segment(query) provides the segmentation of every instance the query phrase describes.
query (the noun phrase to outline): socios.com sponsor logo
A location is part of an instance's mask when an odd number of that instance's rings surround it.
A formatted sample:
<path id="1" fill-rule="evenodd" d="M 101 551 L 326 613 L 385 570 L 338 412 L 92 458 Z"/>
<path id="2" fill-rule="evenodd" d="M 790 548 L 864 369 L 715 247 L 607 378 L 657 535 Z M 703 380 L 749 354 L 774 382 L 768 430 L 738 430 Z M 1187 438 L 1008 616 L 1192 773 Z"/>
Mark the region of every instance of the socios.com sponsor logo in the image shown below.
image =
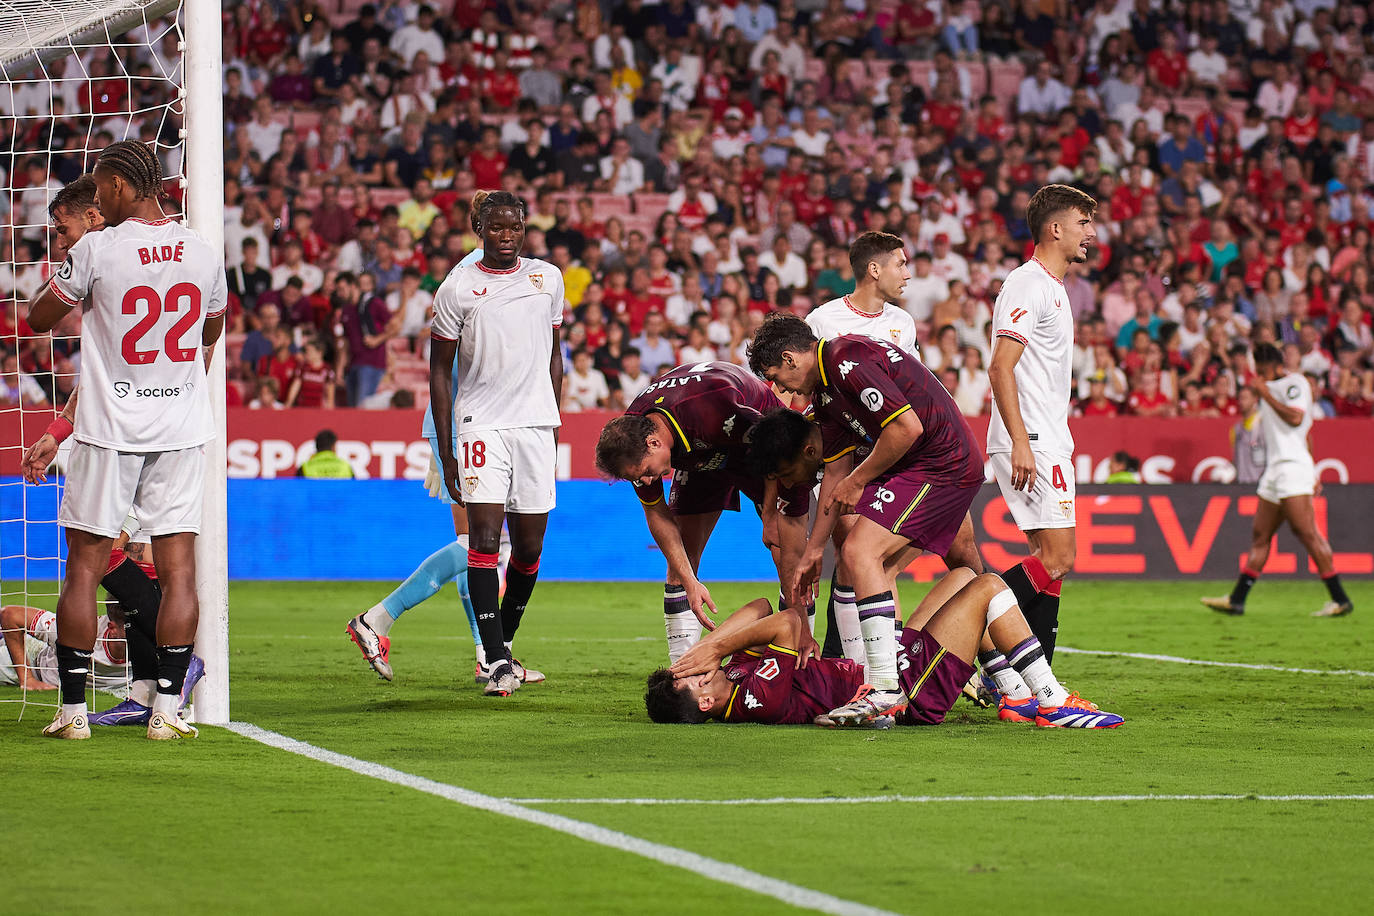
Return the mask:
<path id="1" fill-rule="evenodd" d="M 125 399 L 130 393 L 139 398 L 170 398 L 179 396 L 182 392 L 182 387 L 164 387 L 134 388 L 128 381 L 119 381 L 114 383 L 114 390 L 117 397 Z"/>

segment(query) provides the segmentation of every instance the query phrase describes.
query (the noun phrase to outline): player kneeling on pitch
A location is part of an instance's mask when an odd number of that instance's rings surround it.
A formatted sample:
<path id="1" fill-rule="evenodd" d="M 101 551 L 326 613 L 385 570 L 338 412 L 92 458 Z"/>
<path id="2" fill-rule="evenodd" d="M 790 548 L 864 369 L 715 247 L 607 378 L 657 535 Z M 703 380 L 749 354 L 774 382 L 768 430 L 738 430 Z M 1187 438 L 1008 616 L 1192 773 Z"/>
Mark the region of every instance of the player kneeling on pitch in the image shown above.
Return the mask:
<path id="1" fill-rule="evenodd" d="M 1000 718 L 1048 727 L 1116 728 L 1124 719 L 1103 711 L 1060 685 L 1005 582 L 994 574 L 977 575 L 962 566 L 946 575 L 920 604 L 900 633 L 898 655 L 901 687 L 908 701 L 905 711 L 873 720 L 868 727 L 940 724 L 974 671 L 972 663 L 985 630 L 1010 664 L 993 674 L 1005 699 Z M 766 724 L 830 724 L 824 713 L 864 689 L 864 669 L 851 660 L 815 658 L 801 664 L 796 649 L 807 635 L 797 615 L 772 613 L 768 600 L 757 598 L 732 615 L 668 669 L 659 669 L 649 676 L 645 700 L 650 719 L 662 723 L 700 723 L 709 719 Z"/>

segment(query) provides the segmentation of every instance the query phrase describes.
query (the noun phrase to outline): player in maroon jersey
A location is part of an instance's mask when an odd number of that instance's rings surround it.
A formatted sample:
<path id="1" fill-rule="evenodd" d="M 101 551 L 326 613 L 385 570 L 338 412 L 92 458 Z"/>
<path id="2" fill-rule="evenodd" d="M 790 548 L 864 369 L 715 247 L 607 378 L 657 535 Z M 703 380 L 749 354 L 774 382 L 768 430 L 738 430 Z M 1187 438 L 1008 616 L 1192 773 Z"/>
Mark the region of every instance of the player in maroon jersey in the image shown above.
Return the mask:
<path id="1" fill-rule="evenodd" d="M 784 593 L 790 596 L 809 592 L 818 577 L 825 544 L 842 514 L 859 516 L 841 548 L 841 557 L 853 580 L 865 648 L 869 686 L 875 688 L 830 711 L 831 725 L 865 725 L 873 718 L 899 712 L 905 700 L 898 683 L 895 604 L 885 565 L 911 545 L 945 557 L 983 480 L 981 451 L 949 393 L 920 362 L 896 347 L 858 334 L 818 340 L 804 320 L 775 313 L 759 329 L 749 351 L 750 369 L 780 389 L 809 397 L 823 437 L 825 470 L 819 500 L 821 509 L 804 555 Z M 771 436 L 755 435 L 755 452 L 768 452 Z M 753 469 L 776 477 L 775 461 L 762 461 Z M 871 444 L 869 455 L 856 465 L 853 453 L 863 444 Z"/>
<path id="2" fill-rule="evenodd" d="M 776 483 L 746 473 L 745 456 L 749 430 L 764 413 L 783 406 L 769 387 L 744 369 L 725 362 L 706 362 L 673 369 L 637 396 L 623 415 L 605 424 L 597 446 L 597 466 L 605 475 L 633 482 L 651 533 L 667 561 L 664 594 L 664 611 L 670 661 L 676 660 L 700 635 L 699 621 L 708 628 L 714 626 L 703 610 L 716 611 L 708 589 L 697 579 L 702 553 L 722 510 L 738 511 L 740 492 L 754 502 L 764 520 L 765 542 L 771 547 L 781 583 L 791 577 L 805 545 L 810 485 L 779 490 Z M 663 479 L 671 473 L 673 486 L 665 502 Z"/>
<path id="3" fill-rule="evenodd" d="M 972 664 L 985 631 L 1005 654 L 1023 680 L 1009 719 L 1052 727 L 1115 728 L 1124 720 L 1067 691 L 1056 679 L 1009 588 L 998 576 L 958 568 L 942 579 L 918 606 L 898 638 L 901 691 L 908 701 L 904 709 L 867 720 L 868 727 L 940 724 L 954 704 L 973 669 Z M 766 599 L 756 599 L 736 612 L 668 669 L 659 669 L 649 676 L 645 700 L 651 720 L 662 723 L 697 723 L 712 720 L 766 724 L 828 724 L 826 710 L 867 689 L 862 669 L 849 659 L 812 659 L 804 669 L 798 665 L 798 647 L 807 634 L 796 614 L 773 614 Z"/>

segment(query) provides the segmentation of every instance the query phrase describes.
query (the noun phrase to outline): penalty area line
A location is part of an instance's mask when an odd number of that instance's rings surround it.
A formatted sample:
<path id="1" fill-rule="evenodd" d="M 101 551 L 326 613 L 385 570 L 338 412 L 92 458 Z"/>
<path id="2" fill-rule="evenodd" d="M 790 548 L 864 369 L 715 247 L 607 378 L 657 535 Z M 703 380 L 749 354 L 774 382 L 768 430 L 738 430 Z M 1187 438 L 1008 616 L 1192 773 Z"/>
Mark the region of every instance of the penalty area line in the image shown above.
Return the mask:
<path id="1" fill-rule="evenodd" d="M 659 863 L 684 870 L 714 881 L 737 887 L 799 907 L 837 916 L 897 916 L 889 911 L 847 900 L 757 873 L 733 864 L 563 816 L 524 807 L 508 799 L 498 798 L 397 770 L 386 766 L 335 752 L 247 723 L 232 722 L 222 727 L 255 742 L 361 775 L 435 796 L 469 807 L 537 825 L 592 843 L 643 857 Z"/>
<path id="2" fill-rule="evenodd" d="M 790 797 L 711 799 L 663 798 L 505 798 L 500 800 L 520 805 L 610 805 L 633 806 L 738 806 L 899 804 L 1078 802 L 1132 802 L 1229 801 L 1298 802 L 1374 801 L 1374 794 L 1317 795 L 1313 794 L 1268 795 L 1252 794 L 1186 794 L 1048 795 L 922 796 L 892 794 L 888 795 L 845 797 Z"/>
<path id="3" fill-rule="evenodd" d="M 1101 650 L 1090 650 L 1059 646 L 1055 651 L 1060 653 L 1106 657 L 1118 657 L 1177 664 L 1289 673 L 1348 676 L 1374 678 L 1374 671 L 1369 671 L 1354 669 L 1319 669 L 1281 666 L 1253 663 L 1228 662 L 1189 658 L 1159 654 Z"/>

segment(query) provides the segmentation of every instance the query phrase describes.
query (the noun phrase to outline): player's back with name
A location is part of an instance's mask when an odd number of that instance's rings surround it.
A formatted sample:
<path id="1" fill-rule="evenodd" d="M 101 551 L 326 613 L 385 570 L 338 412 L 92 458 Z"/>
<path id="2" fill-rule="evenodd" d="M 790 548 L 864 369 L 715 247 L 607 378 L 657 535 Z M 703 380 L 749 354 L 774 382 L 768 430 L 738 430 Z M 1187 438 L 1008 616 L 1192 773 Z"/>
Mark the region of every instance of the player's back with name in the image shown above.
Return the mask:
<path id="1" fill-rule="evenodd" d="M 913 356 L 889 344 L 861 335 L 847 335 L 822 341 L 818 349 L 822 386 L 813 394 L 813 411 L 821 424 L 827 457 L 840 452 L 844 444 L 876 443 L 886 426 L 907 410 L 914 411 L 924 430 L 898 463 L 897 467 L 919 466 L 936 479 L 962 484 L 983 480 L 981 450 L 950 395 L 930 371 Z"/>
<path id="2" fill-rule="evenodd" d="M 460 431 L 530 427 L 558 427 L 561 420 L 548 375 L 555 329 L 561 326 L 564 300 L 563 277 L 557 267 L 539 259 L 519 258 L 513 268 L 500 272 L 480 262 L 455 268 L 435 292 L 432 334 L 438 340 L 457 341 L 458 389 L 455 395 L 463 407 L 457 420 Z"/>
<path id="3" fill-rule="evenodd" d="M 82 394 L 75 425 L 75 438 L 81 442 L 131 452 L 174 450 L 201 445 L 213 439 L 214 430 L 201 352 L 204 321 L 224 313 L 227 302 L 226 280 L 220 256 L 202 237 L 168 217 L 154 222 L 132 218 L 98 232 L 88 232 L 78 241 L 52 279 L 52 291 L 68 305 L 83 304 L 82 345 Z"/>
<path id="4" fill-rule="evenodd" d="M 766 412 L 782 405 L 769 386 L 743 367 L 724 362 L 706 362 L 675 367 L 638 395 L 625 410 L 627 414 L 641 416 L 656 412 L 666 417 L 673 432 L 673 467 L 678 470 L 717 470 L 741 462 L 747 430 Z"/>

